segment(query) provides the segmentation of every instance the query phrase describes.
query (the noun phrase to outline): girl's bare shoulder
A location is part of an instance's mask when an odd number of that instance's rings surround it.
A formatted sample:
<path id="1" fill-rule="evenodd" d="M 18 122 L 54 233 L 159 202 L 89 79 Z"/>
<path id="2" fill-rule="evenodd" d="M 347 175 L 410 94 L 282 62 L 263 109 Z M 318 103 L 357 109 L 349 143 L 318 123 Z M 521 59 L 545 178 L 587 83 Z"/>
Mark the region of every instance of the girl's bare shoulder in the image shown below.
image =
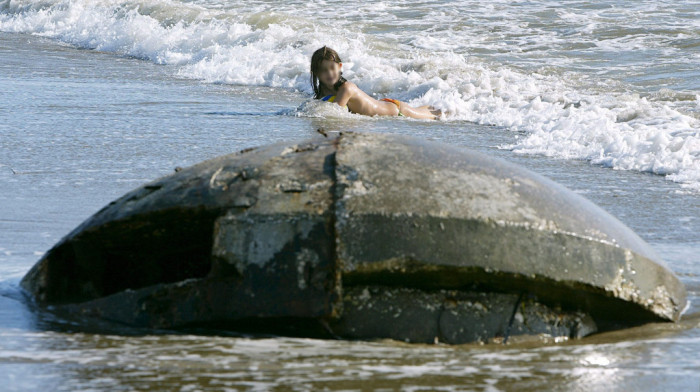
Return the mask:
<path id="1" fill-rule="evenodd" d="M 352 82 L 350 81 L 346 81 L 338 88 L 338 92 L 345 91 L 343 90 L 353 91 L 358 89 L 358 86 Z"/>

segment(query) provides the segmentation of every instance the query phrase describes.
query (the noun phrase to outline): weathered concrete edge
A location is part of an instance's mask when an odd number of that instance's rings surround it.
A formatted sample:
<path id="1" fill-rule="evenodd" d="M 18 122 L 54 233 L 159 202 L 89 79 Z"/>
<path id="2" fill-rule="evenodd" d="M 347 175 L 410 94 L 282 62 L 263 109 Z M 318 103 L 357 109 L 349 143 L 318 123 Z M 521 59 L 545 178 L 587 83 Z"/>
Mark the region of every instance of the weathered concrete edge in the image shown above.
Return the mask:
<path id="1" fill-rule="evenodd" d="M 524 270 L 529 272 L 528 277 L 542 282 L 551 282 L 563 287 L 571 287 L 572 294 L 581 287 L 589 287 L 588 292 L 628 301 L 665 320 L 678 320 L 686 302 L 685 288 L 672 271 L 638 254 L 611 244 L 565 233 L 551 232 L 520 226 L 504 227 L 493 222 L 435 217 L 380 215 L 350 216 L 337 223 L 338 256 L 345 276 L 354 273 L 366 275 L 372 272 L 380 273 L 382 268 L 396 271 L 406 267 L 401 260 L 409 260 L 414 265 L 475 268 L 490 273 L 501 273 L 525 276 Z M 476 278 L 470 279 L 469 275 L 462 275 L 467 284 L 474 283 Z M 418 239 L 429 246 L 417 247 Z M 579 261 L 575 263 L 568 262 L 569 258 Z M 480 273 L 478 279 L 485 279 Z"/>

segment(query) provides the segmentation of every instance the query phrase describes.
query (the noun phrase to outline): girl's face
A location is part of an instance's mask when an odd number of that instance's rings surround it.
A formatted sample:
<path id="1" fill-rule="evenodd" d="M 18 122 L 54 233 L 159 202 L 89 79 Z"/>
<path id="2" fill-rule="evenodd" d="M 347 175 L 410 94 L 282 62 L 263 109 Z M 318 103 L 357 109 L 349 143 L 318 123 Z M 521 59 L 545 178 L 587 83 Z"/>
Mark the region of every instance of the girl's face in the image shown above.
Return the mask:
<path id="1" fill-rule="evenodd" d="M 342 68 L 342 63 L 337 63 L 333 61 L 324 59 L 319 67 L 317 76 L 321 83 L 330 88 L 340 79 L 340 75 Z"/>

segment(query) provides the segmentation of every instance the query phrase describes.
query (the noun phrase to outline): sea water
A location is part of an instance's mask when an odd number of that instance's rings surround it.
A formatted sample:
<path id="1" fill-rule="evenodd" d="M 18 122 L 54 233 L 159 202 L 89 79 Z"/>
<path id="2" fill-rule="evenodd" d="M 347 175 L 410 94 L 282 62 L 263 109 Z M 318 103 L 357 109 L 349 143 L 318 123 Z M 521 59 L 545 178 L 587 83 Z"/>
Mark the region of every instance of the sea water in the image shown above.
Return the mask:
<path id="1" fill-rule="evenodd" d="M 595 1 L 283 2 L 165 1 L 13 1 L 0 1 L 0 390 L 124 390 L 490 390 L 700 390 L 700 105 L 700 4 L 696 1 Z M 558 181 L 611 212 L 651 244 L 686 285 L 691 305 L 679 324 L 658 323 L 569 342 L 542 341 L 480 346 L 417 345 L 391 341 L 355 342 L 184 334 L 107 333 L 74 325 L 32 308 L 19 289 L 19 279 L 55 242 L 103 206 L 144 182 L 172 173 L 174 168 L 260 144 L 315 137 L 318 127 L 332 133 L 348 130 L 407 134 L 449 143 L 508 160 Z M 414 105 L 430 104 L 449 112 L 440 122 L 358 116 L 311 100 L 308 69 L 311 52 L 325 44 L 337 50 L 344 62 L 344 75 L 373 96 L 398 98 Z"/>

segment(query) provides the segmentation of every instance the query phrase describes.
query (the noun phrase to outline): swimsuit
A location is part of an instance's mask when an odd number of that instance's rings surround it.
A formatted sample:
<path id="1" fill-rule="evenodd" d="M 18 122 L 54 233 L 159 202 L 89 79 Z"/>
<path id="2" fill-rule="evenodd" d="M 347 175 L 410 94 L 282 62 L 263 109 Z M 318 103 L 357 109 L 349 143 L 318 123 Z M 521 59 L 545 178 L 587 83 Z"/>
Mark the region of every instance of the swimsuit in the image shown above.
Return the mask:
<path id="1" fill-rule="evenodd" d="M 383 98 L 382 101 L 390 102 L 396 105 L 399 111 L 397 116 L 404 116 L 401 112 L 401 110 L 400 101 L 393 99 L 387 98 Z M 334 102 L 336 98 L 336 95 L 328 95 L 321 98 L 321 100 L 325 102 Z M 347 108 L 347 104 L 345 107 Z"/>
<path id="2" fill-rule="evenodd" d="M 320 99 L 323 101 L 328 102 L 334 102 L 336 97 L 336 95 L 328 95 Z M 343 106 L 347 109 L 347 105 Z"/>
<path id="3" fill-rule="evenodd" d="M 400 101 L 399 101 L 395 99 L 387 98 L 383 98 L 382 101 L 390 102 L 396 105 L 399 111 L 398 114 L 398 116 L 404 116 L 401 112 L 401 110 Z"/>

